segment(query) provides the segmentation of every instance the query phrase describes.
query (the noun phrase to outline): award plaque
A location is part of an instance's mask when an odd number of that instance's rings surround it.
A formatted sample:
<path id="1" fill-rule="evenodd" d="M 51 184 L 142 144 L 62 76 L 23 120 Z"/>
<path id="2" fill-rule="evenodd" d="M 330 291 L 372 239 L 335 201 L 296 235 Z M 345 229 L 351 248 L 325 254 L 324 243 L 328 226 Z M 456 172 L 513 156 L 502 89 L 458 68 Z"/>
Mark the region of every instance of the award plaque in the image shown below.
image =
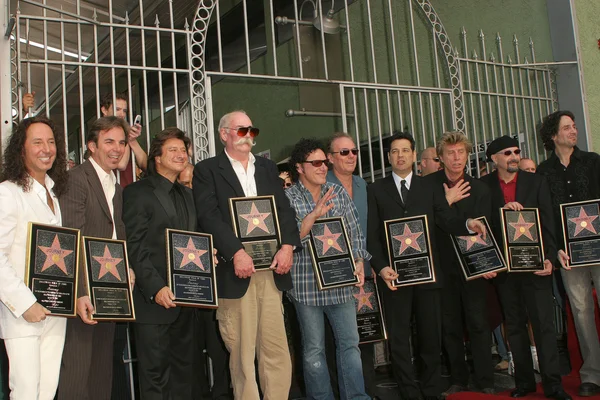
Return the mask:
<path id="1" fill-rule="evenodd" d="M 508 268 L 508 272 L 526 272 L 539 271 L 544 269 L 544 255 L 539 213 L 537 208 L 525 208 L 520 211 L 515 211 L 504 208 L 500 210 L 502 223 L 502 229 L 505 253 L 505 260 Z"/>
<path id="2" fill-rule="evenodd" d="M 82 236 L 82 247 L 85 263 L 85 282 L 95 313 L 90 315 L 91 319 L 102 321 L 135 321 L 135 312 L 132 297 L 132 291 L 130 283 L 129 266 L 125 241 Z"/>
<path id="3" fill-rule="evenodd" d="M 213 256 L 213 246 L 212 235 L 208 234 L 170 229 L 166 229 L 167 257 L 167 272 L 168 286 L 175 296 L 174 303 L 180 306 L 186 306 L 206 308 L 218 308 L 218 302 L 215 267 Z"/>
<path id="4" fill-rule="evenodd" d="M 572 203 L 561 204 L 561 216 L 563 231 L 565 250 L 569 258 L 567 265 L 573 267 L 582 267 L 600 264 L 600 199 L 591 200 Z"/>
<path id="5" fill-rule="evenodd" d="M 351 251 L 351 247 L 343 219 L 340 217 L 332 217 L 319 219 L 314 223 L 309 236 L 309 246 L 315 275 L 319 289 L 322 290 L 353 285 L 358 283 L 358 277 L 354 274 L 356 269 L 354 259 Z"/>
<path id="6" fill-rule="evenodd" d="M 355 306 L 356 306 L 356 314 L 359 337 L 359 344 L 381 341 L 387 339 L 387 334 L 384 321 L 380 298 L 377 288 L 376 280 L 372 277 L 367 277 L 362 287 L 352 287 Z"/>
<path id="7" fill-rule="evenodd" d="M 418 216 L 384 221 L 390 265 L 399 276 L 396 280 L 392 282 L 392 286 L 397 287 L 436 282 L 433 264 L 427 216 L 425 215 Z"/>
<path id="8" fill-rule="evenodd" d="M 25 282 L 41 305 L 50 311 L 52 315 L 71 317 L 76 317 L 77 284 L 79 253 L 79 230 L 30 222 L 28 226 L 28 234 L 25 277 Z"/>
<path id="9" fill-rule="evenodd" d="M 485 240 L 480 234 L 467 236 L 458 236 L 450 235 L 457 257 L 466 281 L 478 278 L 487 273 L 504 271 L 508 269 L 501 255 L 501 251 L 493 235 L 487 220 L 484 216 L 476 219 L 480 221 L 486 226 L 486 235 Z"/>
<path id="10" fill-rule="evenodd" d="M 273 195 L 267 196 L 230 198 L 230 209 L 234 230 L 245 250 L 253 260 L 256 271 L 263 270 L 268 270 L 276 253 L 279 249 L 281 244 L 280 231 L 275 200 Z"/>

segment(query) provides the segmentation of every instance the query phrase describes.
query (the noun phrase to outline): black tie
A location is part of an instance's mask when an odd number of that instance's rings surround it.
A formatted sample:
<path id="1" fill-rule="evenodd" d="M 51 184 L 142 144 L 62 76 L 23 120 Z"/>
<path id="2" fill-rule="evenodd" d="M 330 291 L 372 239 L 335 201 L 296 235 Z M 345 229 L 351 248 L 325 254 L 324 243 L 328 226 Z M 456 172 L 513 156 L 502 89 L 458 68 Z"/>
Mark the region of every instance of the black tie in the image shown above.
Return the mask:
<path id="1" fill-rule="evenodd" d="M 409 191 L 406 185 L 406 180 L 401 180 L 401 190 L 400 188 L 401 193 L 402 201 L 404 205 L 406 205 Z"/>

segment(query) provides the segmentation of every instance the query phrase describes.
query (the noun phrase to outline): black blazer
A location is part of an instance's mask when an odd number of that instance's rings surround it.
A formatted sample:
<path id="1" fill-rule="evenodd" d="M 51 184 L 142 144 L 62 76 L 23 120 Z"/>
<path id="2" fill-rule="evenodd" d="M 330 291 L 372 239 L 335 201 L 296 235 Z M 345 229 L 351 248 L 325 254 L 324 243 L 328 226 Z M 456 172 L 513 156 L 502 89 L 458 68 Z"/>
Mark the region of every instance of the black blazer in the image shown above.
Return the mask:
<path id="1" fill-rule="evenodd" d="M 490 226 L 492 225 L 491 214 L 491 196 L 488 187 L 482 182 L 465 173 L 464 178 L 470 185 L 470 196 L 455 203 L 451 207 L 458 216 L 464 220 L 471 218 L 476 218 L 485 216 Z M 442 271 L 446 275 L 454 275 L 458 274 L 464 278 L 463 272 L 455 255 L 455 251 L 449 234 L 438 226 L 436 226 L 435 231 L 436 241 L 439 253 L 443 255 L 440 261 Z M 448 184 L 448 180 L 444 171 L 442 170 L 427 176 L 425 179 L 431 182 L 438 197 L 445 198 L 444 183 Z"/>
<path id="2" fill-rule="evenodd" d="M 432 181 L 413 174 L 407 202 L 405 206 L 403 205 L 392 175 L 391 174 L 368 186 L 368 211 L 367 246 L 368 252 L 372 255 L 371 264 L 377 273 L 390 264 L 388 254 L 384 221 L 420 215 L 427 215 L 429 227 L 433 261 L 436 277 L 435 283 L 417 285 L 418 288 L 438 288 L 442 286 L 443 277 L 440 270 L 434 225 L 438 224 L 446 231 L 458 235 L 467 235 L 468 231 L 465 225 L 465 219 L 458 216 L 448 205 L 445 196 L 436 196 Z"/>
<path id="3" fill-rule="evenodd" d="M 216 156 L 199 162 L 194 168 L 193 190 L 197 213 L 199 230 L 213 235 L 213 241 L 222 259 L 216 269 L 219 297 L 233 299 L 242 297 L 246 293 L 250 280 L 239 278 L 235 275 L 232 259 L 235 253 L 244 247 L 234 233 L 230 211 L 229 199 L 235 197 L 244 197 L 245 195 L 240 183 L 226 154 L 223 152 Z M 280 227 L 282 244 L 294 245 L 298 251 L 301 247 L 298 229 L 295 219 L 295 213 L 283 191 L 276 164 L 271 160 L 258 156 L 255 161 L 255 179 L 258 195 L 274 195 L 277 209 Z M 292 288 L 292 282 L 290 274 L 281 275 L 274 272 L 259 272 L 263 273 L 273 273 L 275 282 L 279 290 L 284 291 Z"/>
<path id="4" fill-rule="evenodd" d="M 136 312 L 136 321 L 140 323 L 167 324 L 175 321 L 180 311 L 180 307 L 166 309 L 154 302 L 154 297 L 158 291 L 167 285 L 167 261 L 165 229 L 177 227 L 177 216 L 175 207 L 168 193 L 158 189 L 160 176 L 153 175 L 126 186 L 124 193 L 123 219 L 126 227 L 128 252 L 130 265 L 136 274 L 136 282 L 133 295 Z M 183 192 L 188 214 L 188 221 L 186 230 L 196 231 L 196 214 L 191 190 L 180 185 Z"/>
<path id="5" fill-rule="evenodd" d="M 545 257 L 554 264 L 556 260 L 557 253 L 554 218 L 549 187 L 544 177 L 524 171 L 518 171 L 515 200 L 527 208 L 538 208 L 539 212 L 544 248 Z M 496 171 L 481 178 L 481 181 L 489 187 L 492 198 L 492 229 L 496 238 L 499 239 L 499 245 L 503 249 L 500 213 L 500 209 L 505 206 L 504 196 L 499 183 L 498 172 Z M 501 283 L 505 282 L 508 276 L 514 276 L 514 279 L 528 280 L 535 283 L 539 281 L 539 285 L 551 285 L 551 276 L 542 277 L 529 273 L 514 273 L 499 274 L 495 281 Z"/>

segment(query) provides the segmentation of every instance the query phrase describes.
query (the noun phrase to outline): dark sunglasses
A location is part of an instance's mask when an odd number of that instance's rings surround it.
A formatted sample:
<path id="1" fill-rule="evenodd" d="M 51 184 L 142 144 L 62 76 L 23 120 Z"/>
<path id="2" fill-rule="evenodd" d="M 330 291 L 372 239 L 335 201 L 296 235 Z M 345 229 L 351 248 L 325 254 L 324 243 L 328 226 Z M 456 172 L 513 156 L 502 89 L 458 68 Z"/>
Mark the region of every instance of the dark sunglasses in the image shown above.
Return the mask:
<path id="1" fill-rule="evenodd" d="M 248 126 L 249 127 L 245 127 L 231 128 L 227 127 L 224 129 L 236 130 L 239 137 L 243 137 L 247 135 L 249 131 L 250 132 L 250 136 L 253 138 L 259 135 L 259 128 Z"/>
<path id="2" fill-rule="evenodd" d="M 331 152 L 331 154 L 335 154 L 338 153 L 342 156 L 347 156 L 351 153 L 356 156 L 357 154 L 358 156 L 358 149 L 356 148 L 352 149 L 343 149 L 339 151 L 335 152 Z"/>
<path id="3" fill-rule="evenodd" d="M 284 183 L 284 187 L 287 188 L 291 187 L 292 185 L 293 184 L 289 182 L 285 182 L 287 183 Z"/>
<path id="4" fill-rule="evenodd" d="M 422 160 L 426 160 L 429 159 L 433 161 L 438 163 L 440 162 L 440 158 L 439 157 L 436 157 L 432 158 L 422 158 Z"/>
<path id="5" fill-rule="evenodd" d="M 306 160 L 302 162 L 304 163 L 308 163 L 317 168 L 323 166 L 321 165 L 325 164 L 325 166 L 329 166 L 329 161 L 325 159 L 326 160 Z"/>
<path id="6" fill-rule="evenodd" d="M 520 148 L 515 150 L 507 150 L 502 153 L 506 156 L 509 156 L 514 153 L 515 155 L 519 155 L 521 152 Z"/>

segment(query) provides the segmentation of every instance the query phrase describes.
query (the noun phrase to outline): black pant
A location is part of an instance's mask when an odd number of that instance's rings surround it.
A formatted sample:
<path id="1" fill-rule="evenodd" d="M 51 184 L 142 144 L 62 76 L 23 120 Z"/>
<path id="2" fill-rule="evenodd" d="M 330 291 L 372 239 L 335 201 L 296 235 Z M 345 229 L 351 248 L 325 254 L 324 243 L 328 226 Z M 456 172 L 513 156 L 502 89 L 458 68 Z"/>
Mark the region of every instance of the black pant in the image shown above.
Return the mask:
<path id="1" fill-rule="evenodd" d="M 527 328 L 527 318 L 531 321 L 538 356 L 543 387 L 545 394 L 550 394 L 562 388 L 556 334 L 554 326 L 554 304 L 550 277 L 533 277 L 517 276 L 524 273 L 515 273 L 497 286 L 500 299 L 506 319 L 505 324 L 507 337 L 512 353 L 515 366 L 515 382 L 517 388 L 532 389 L 536 388 L 530 344 Z M 546 281 L 531 282 L 534 279 Z"/>
<path id="2" fill-rule="evenodd" d="M 115 328 L 113 348 L 113 376 L 111 400 L 126 400 L 131 398 L 130 394 L 125 365 L 123 360 L 124 351 L 127 345 L 127 323 L 116 323 Z"/>
<path id="3" fill-rule="evenodd" d="M 469 370 L 465 357 L 463 334 L 463 310 L 470 341 L 474 367 L 475 384 L 481 389 L 494 387 L 494 375 L 491 351 L 491 334 L 488 321 L 488 315 L 487 292 L 489 283 L 482 278 L 471 281 L 465 282 L 463 277 L 457 274 L 444 274 L 444 286 L 442 290 L 442 320 L 443 344 L 448 356 L 452 384 L 467 386 L 469 379 Z"/>
<path id="4" fill-rule="evenodd" d="M 193 342 L 194 332 L 193 325 L 194 309 L 182 307 L 176 320 L 170 324 L 150 324 L 134 323 L 134 329 L 136 341 L 140 387 L 140 397 L 145 400 L 188 400 L 192 398 L 192 387 L 195 375 L 193 368 Z"/>
<path id="5" fill-rule="evenodd" d="M 420 397 L 420 390 L 426 396 L 439 396 L 442 390 L 441 385 L 441 332 L 440 289 L 425 289 L 412 286 L 399 288 L 395 292 L 390 291 L 382 280 L 378 277 L 384 304 L 385 317 L 389 332 L 389 340 L 393 373 L 403 399 Z M 414 309 L 416 324 L 419 340 L 416 347 L 417 353 L 421 360 L 420 389 L 415 376 L 411 355 L 411 321 Z"/>
<path id="6" fill-rule="evenodd" d="M 194 319 L 196 336 L 194 339 L 194 400 L 226 400 L 233 399 L 232 393 L 230 387 L 230 382 L 228 360 L 228 354 L 220 336 L 218 329 L 218 322 L 215 318 L 215 311 L 208 309 L 196 309 Z M 212 362 L 212 368 L 214 383 L 211 391 L 208 379 L 208 374 L 205 354 L 203 353 L 205 349 Z"/>

